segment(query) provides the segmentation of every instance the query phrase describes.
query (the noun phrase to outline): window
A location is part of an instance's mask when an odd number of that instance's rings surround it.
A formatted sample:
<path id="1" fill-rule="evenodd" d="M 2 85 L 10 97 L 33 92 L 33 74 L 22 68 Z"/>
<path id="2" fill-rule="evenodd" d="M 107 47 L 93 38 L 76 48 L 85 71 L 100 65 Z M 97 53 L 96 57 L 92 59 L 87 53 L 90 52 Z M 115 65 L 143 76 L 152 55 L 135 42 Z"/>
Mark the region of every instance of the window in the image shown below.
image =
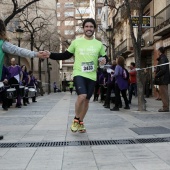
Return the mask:
<path id="1" fill-rule="evenodd" d="M 75 26 L 77 27 L 74 29 L 76 29 L 76 33 L 83 33 L 83 29 L 79 26 Z"/>
<path id="2" fill-rule="evenodd" d="M 74 16 L 74 12 L 66 12 L 64 13 L 65 17 L 72 16 Z"/>
<path id="3" fill-rule="evenodd" d="M 60 17 L 60 13 L 58 11 L 57 13 L 57 17 Z"/>
<path id="4" fill-rule="evenodd" d="M 66 35 L 73 35 L 74 33 L 74 31 L 72 30 L 65 30 L 64 33 Z"/>
<path id="5" fill-rule="evenodd" d="M 61 24 L 61 22 L 59 21 L 57 21 L 57 26 L 60 26 Z"/>
<path id="6" fill-rule="evenodd" d="M 67 8 L 74 7 L 74 6 L 73 2 L 68 2 L 66 3 L 65 3 L 64 7 Z"/>
<path id="7" fill-rule="evenodd" d="M 65 26 L 73 26 L 74 25 L 74 21 L 65 21 Z"/>
<path id="8" fill-rule="evenodd" d="M 99 16 L 101 14 L 102 8 L 98 8 L 97 13 Z"/>
<path id="9" fill-rule="evenodd" d="M 57 8 L 61 7 L 60 6 L 60 3 L 57 3 Z"/>

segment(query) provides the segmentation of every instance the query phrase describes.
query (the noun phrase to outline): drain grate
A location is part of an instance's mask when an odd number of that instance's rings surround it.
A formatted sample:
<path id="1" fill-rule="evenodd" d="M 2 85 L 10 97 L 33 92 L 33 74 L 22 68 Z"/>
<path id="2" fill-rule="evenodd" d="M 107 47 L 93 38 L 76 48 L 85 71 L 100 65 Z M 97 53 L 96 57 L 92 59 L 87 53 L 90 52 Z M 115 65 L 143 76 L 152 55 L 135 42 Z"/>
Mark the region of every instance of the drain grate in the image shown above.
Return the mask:
<path id="1" fill-rule="evenodd" d="M 132 139 L 128 139 L 122 140 L 124 139 L 118 140 L 102 140 L 84 141 L 70 141 L 52 142 L 34 142 L 12 143 L 0 143 L 0 148 L 17 148 L 34 147 L 56 147 L 73 146 L 88 146 L 105 145 L 115 145 L 132 144 L 149 143 L 155 143 L 170 142 L 170 137 L 165 137 L 167 138 L 148 138 Z"/>

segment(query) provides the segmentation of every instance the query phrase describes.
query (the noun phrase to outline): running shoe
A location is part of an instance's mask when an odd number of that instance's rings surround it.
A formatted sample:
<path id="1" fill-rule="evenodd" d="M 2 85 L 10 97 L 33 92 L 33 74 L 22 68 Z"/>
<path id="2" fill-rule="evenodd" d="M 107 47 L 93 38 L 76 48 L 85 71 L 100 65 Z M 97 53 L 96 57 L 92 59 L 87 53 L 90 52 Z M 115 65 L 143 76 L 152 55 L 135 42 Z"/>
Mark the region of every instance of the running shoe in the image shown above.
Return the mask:
<path id="1" fill-rule="evenodd" d="M 78 128 L 78 132 L 83 133 L 87 132 L 86 131 L 84 124 L 84 122 L 80 122 Z"/>
<path id="2" fill-rule="evenodd" d="M 72 132 L 77 132 L 79 125 L 79 120 L 74 119 L 70 128 Z"/>

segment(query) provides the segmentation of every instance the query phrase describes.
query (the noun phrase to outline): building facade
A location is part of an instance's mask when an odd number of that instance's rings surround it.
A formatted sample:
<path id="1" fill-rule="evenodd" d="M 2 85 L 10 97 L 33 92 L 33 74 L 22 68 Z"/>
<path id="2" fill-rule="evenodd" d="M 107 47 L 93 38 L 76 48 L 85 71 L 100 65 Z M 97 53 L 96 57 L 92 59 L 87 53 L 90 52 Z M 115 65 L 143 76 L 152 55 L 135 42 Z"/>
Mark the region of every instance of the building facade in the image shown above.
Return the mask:
<path id="1" fill-rule="evenodd" d="M 142 31 L 141 48 L 141 68 L 153 66 L 157 64 L 157 60 L 158 55 L 157 53 L 157 49 L 162 46 L 166 48 L 166 55 L 170 61 L 170 4 L 170 0 L 164 0 L 160 1 L 156 0 L 148 0 L 144 10 L 143 16 L 146 16 L 150 18 L 150 27 L 143 27 Z M 127 9 L 123 6 L 124 0 L 114 0 L 114 4 L 106 0 L 103 6 L 102 11 L 104 17 L 107 11 L 107 16 L 108 22 L 107 20 L 108 27 L 109 25 L 113 28 L 112 41 L 114 46 L 113 51 L 112 59 L 113 59 L 120 55 L 126 59 L 126 67 L 128 67 L 131 62 L 135 62 L 135 57 L 134 57 L 132 41 L 130 33 L 130 29 L 129 22 L 127 14 Z M 135 1 L 131 0 L 131 5 L 132 9 L 131 14 L 133 16 L 138 16 L 138 11 L 134 7 Z M 150 70 L 151 76 L 152 74 L 151 81 L 154 76 L 154 66 Z M 133 30 L 137 37 L 137 28 L 134 27 Z M 118 9 L 121 6 L 115 18 L 114 16 L 117 11 L 115 7 Z M 105 7 L 107 5 L 108 9 Z M 102 38 L 103 42 L 106 42 L 103 40 Z M 153 88 L 153 83 L 152 86 Z M 103 17 L 102 18 L 103 21 Z"/>
<path id="2" fill-rule="evenodd" d="M 83 33 L 82 24 L 85 18 L 93 17 L 95 12 L 94 7 L 94 0 L 83 0 L 85 1 L 77 0 L 58 0 L 57 7 L 57 16 L 58 20 L 57 24 L 58 28 L 58 32 L 61 40 L 60 51 L 60 52 L 64 52 L 67 49 L 73 39 L 83 36 Z M 71 59 L 60 61 L 61 67 L 60 65 L 60 70 L 61 78 L 63 81 L 66 77 L 67 82 L 73 79 L 73 74 L 72 76 L 74 59 L 73 56 Z"/>
<path id="3" fill-rule="evenodd" d="M 33 21 L 36 16 L 40 15 L 48 20 L 48 16 L 52 16 L 50 20 L 51 21 L 45 21 L 49 23 L 51 22 L 53 24 L 46 24 L 46 26 L 44 26 L 44 30 L 48 28 L 48 34 L 53 32 L 57 29 L 56 24 L 57 26 L 56 7 L 56 0 L 50 0 L 48 1 L 42 0 L 40 1 L 35 3 L 30 6 L 24 11 L 24 15 L 26 16 L 27 14 L 27 21 L 20 13 L 13 18 L 7 26 L 7 29 L 8 33 L 11 43 L 18 45 L 18 40 L 17 40 L 15 35 L 16 29 L 17 29 L 19 25 L 24 31 L 20 46 L 24 48 L 30 49 L 35 51 L 40 50 L 47 49 L 45 50 L 50 50 L 47 46 L 47 39 L 42 40 L 45 41 L 42 43 L 40 37 L 47 37 L 47 35 L 40 27 L 39 29 L 36 33 L 32 35 L 34 42 L 31 41 L 31 30 L 29 33 L 28 28 L 29 27 L 25 27 L 25 23 L 29 24 L 29 22 Z M 38 79 L 41 78 L 42 83 L 43 81 L 44 91 L 48 90 L 47 89 L 48 83 L 50 82 L 50 87 L 52 87 L 52 82 L 56 81 L 58 85 L 60 83 L 59 74 L 59 63 L 51 61 L 50 60 L 51 68 L 50 75 L 50 79 L 49 81 L 49 76 L 47 67 L 49 64 L 48 62 L 48 65 L 45 59 L 44 62 L 39 62 L 38 58 L 33 59 L 33 68 L 32 67 L 31 60 L 28 58 L 20 58 L 20 65 L 26 65 L 28 71 L 32 69 L 36 78 Z M 0 7 L 0 17 L 5 20 L 11 13 L 12 10 L 13 12 L 13 6 L 12 1 L 9 1 L 1 0 Z M 33 28 L 38 29 L 38 23 L 42 22 L 42 20 L 38 19 L 35 24 L 34 22 L 32 25 Z M 53 50 L 57 51 L 57 48 L 59 48 L 59 45 L 55 44 L 55 46 L 53 42 L 48 43 L 54 47 Z M 9 56 L 9 59 L 7 56 L 6 60 L 7 58 L 6 64 L 9 65 L 9 61 L 10 57 L 16 57 L 17 62 L 19 57 L 15 56 Z M 19 7 L 22 6 L 23 1 L 22 0 L 18 0 Z M 39 47 L 40 48 L 35 48 L 35 46 Z M 57 38 L 55 42 L 58 42 Z M 26 21 L 24 24 L 24 20 Z M 41 43 L 42 45 L 40 46 Z M 41 66 L 41 70 L 40 69 Z"/>

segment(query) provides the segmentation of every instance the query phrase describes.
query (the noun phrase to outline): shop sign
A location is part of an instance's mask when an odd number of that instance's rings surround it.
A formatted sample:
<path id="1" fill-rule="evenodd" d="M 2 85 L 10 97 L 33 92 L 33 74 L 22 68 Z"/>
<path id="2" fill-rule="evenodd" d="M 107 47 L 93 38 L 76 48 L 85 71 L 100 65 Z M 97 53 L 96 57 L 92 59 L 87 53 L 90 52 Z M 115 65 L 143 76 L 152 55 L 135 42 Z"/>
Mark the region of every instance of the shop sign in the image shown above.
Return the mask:
<path id="1" fill-rule="evenodd" d="M 151 26 L 151 16 L 143 16 L 142 21 L 142 27 L 145 28 L 150 28 Z M 131 17 L 132 19 L 132 26 L 134 27 L 138 27 L 139 23 L 139 16 L 133 16 Z"/>

